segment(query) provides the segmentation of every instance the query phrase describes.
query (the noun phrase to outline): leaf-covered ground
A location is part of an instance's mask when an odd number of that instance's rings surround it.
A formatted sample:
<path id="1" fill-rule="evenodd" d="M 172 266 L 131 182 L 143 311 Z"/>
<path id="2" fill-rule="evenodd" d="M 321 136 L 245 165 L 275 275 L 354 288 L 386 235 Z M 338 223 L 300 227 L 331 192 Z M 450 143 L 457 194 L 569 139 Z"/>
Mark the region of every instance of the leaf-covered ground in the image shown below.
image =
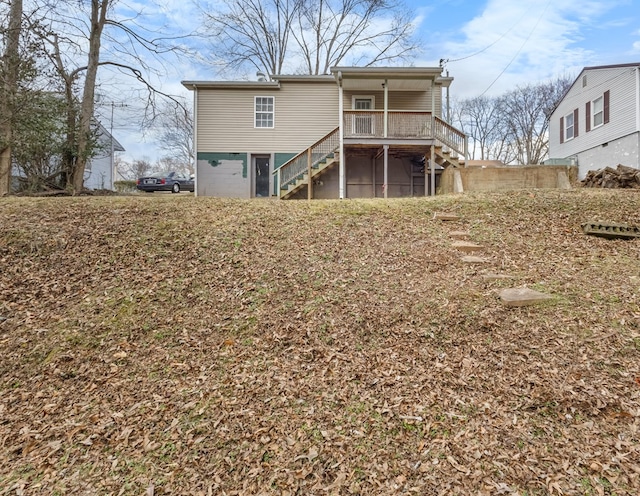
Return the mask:
<path id="1" fill-rule="evenodd" d="M 583 235 L 580 223 L 597 220 L 640 225 L 639 192 L 578 190 L 522 192 L 381 201 L 241 201 L 169 196 L 99 198 L 1 199 L 0 209 L 0 494 L 386 495 L 391 494 L 640 495 L 640 241 L 609 240 Z M 535 307 L 506 308 L 497 297 L 500 289 L 524 286 L 548 293 L 554 299 Z M 472 240 L 485 246 L 486 265 L 464 265 L 449 236 L 453 230 L 469 230 Z M 458 213 L 458 222 L 434 221 L 434 212 Z M 486 279 L 488 273 L 512 276 L 508 279 Z"/>

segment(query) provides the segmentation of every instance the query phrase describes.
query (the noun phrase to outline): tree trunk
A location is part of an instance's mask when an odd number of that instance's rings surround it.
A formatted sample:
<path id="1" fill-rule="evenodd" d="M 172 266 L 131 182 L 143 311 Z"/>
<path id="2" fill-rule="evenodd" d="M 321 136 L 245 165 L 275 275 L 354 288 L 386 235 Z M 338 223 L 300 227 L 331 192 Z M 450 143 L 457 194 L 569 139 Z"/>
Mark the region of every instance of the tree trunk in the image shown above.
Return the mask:
<path id="1" fill-rule="evenodd" d="M 99 63 L 102 32 L 106 21 L 106 15 L 110 0 L 92 0 L 91 27 L 89 41 L 89 51 L 87 68 L 80 111 L 80 122 L 79 126 L 77 156 L 73 173 L 73 194 L 78 194 L 83 190 L 84 172 L 90 146 L 91 126 L 94 109 L 95 88 Z"/>
<path id="2" fill-rule="evenodd" d="M 19 45 L 23 5 L 21 0 L 11 0 L 8 31 L 6 37 L 6 48 L 0 67 L 1 86 L 0 93 L 0 197 L 10 193 L 11 185 L 12 154 L 11 145 L 13 138 L 13 125 L 15 105 L 17 93 L 18 72 L 19 66 Z"/>

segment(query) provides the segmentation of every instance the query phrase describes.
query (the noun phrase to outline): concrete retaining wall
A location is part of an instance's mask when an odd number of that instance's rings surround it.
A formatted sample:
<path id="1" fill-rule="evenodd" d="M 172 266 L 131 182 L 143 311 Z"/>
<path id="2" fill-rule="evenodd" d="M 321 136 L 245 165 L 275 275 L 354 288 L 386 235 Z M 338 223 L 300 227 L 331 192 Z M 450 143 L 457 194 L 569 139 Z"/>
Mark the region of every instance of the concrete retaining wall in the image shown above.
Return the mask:
<path id="1" fill-rule="evenodd" d="M 505 191 L 523 189 L 568 189 L 577 183 L 578 171 L 578 166 L 564 166 L 537 165 L 533 166 L 515 166 L 476 168 L 457 168 L 449 167 L 442 173 L 438 194 L 460 193 L 467 191 L 471 192 L 488 191 Z"/>

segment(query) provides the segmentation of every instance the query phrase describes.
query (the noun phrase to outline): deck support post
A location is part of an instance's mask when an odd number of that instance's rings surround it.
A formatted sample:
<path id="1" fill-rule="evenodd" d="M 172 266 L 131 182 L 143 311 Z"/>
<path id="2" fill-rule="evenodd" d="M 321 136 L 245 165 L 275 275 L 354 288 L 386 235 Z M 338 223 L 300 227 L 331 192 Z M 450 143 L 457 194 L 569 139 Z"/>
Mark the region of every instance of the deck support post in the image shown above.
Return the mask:
<path id="1" fill-rule="evenodd" d="M 346 163 L 344 149 L 344 99 L 342 83 L 342 73 L 338 72 L 339 92 L 339 199 L 345 199 L 345 171 Z"/>
<path id="2" fill-rule="evenodd" d="M 435 149 L 434 145 L 431 145 L 430 150 L 430 195 L 435 197 Z"/>
<path id="3" fill-rule="evenodd" d="M 312 189 L 313 189 L 312 170 L 312 157 L 311 148 L 309 148 L 307 152 L 307 166 L 308 182 L 307 186 L 308 188 L 308 192 L 307 199 L 310 200 L 313 198 L 313 194 Z"/>
<path id="4" fill-rule="evenodd" d="M 279 200 L 282 200 L 282 191 L 280 186 L 281 184 L 281 168 L 278 168 L 276 178 L 277 176 L 277 184 L 276 188 L 277 194 Z"/>
<path id="5" fill-rule="evenodd" d="M 384 155 L 384 182 L 383 186 L 384 198 L 387 199 L 388 197 L 388 155 L 389 145 L 383 145 Z"/>
<path id="6" fill-rule="evenodd" d="M 376 186 L 376 156 L 374 155 L 371 160 L 372 164 L 372 196 L 374 199 L 377 195 Z"/>

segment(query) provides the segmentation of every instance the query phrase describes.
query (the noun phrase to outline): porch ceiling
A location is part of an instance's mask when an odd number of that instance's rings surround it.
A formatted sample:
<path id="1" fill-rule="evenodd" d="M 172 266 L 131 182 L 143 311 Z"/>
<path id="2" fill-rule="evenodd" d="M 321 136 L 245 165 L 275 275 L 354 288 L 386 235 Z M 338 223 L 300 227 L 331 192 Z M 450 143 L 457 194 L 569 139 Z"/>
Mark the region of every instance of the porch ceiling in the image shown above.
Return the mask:
<path id="1" fill-rule="evenodd" d="M 372 78 L 368 79 L 343 79 L 343 88 L 347 91 L 380 91 L 383 87 L 385 80 L 384 78 Z M 432 85 L 432 80 L 402 80 L 394 79 L 392 80 L 387 80 L 389 91 L 427 91 Z"/>
<path id="2" fill-rule="evenodd" d="M 342 67 L 333 67 L 331 71 L 339 85 L 341 81 L 343 89 L 350 91 L 375 91 L 381 89 L 386 79 L 389 91 L 427 91 L 434 83 L 443 81 L 441 75 L 442 69 L 438 67 L 380 68 Z"/>

